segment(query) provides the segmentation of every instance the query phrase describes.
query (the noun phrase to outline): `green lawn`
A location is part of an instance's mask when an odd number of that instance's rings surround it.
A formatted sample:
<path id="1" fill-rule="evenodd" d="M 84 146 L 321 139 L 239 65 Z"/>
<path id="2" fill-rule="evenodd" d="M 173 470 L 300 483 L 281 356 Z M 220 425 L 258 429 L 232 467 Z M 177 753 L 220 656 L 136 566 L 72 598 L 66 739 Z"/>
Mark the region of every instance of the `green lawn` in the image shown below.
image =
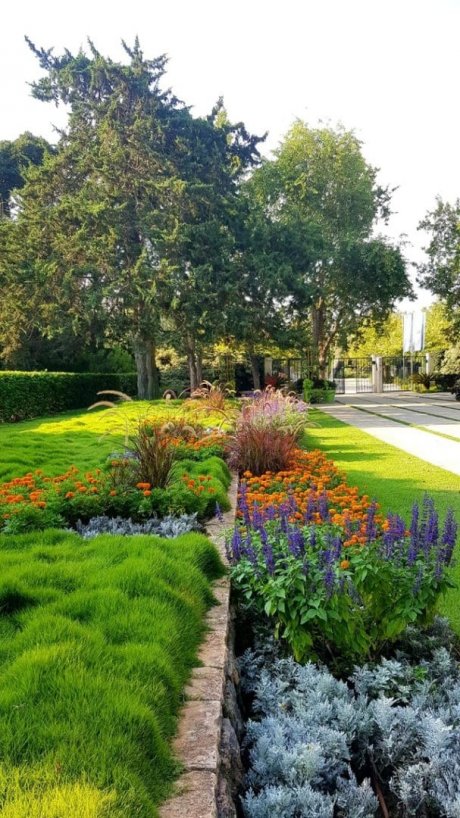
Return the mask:
<path id="1" fill-rule="evenodd" d="M 138 421 L 147 418 L 172 418 L 183 413 L 184 402 L 159 400 L 150 402 L 136 402 L 121 404 L 117 410 L 86 410 L 17 423 L 0 424 L 0 483 L 40 467 L 49 476 L 65 472 L 71 464 L 83 470 L 91 469 L 101 464 L 110 453 L 122 447 L 125 435 L 136 428 Z M 198 417 L 186 415 L 193 421 L 208 425 L 218 424 L 221 420 L 220 416 Z"/>
<path id="2" fill-rule="evenodd" d="M 153 537 L 101 537 L 85 543 L 76 535 L 51 530 L 17 537 L 0 537 L 1 571 L 0 588 L 0 813 L 5 818 L 151 818 L 157 815 L 157 805 L 167 794 L 177 771 L 169 746 L 186 682 L 203 632 L 203 616 L 212 601 L 210 580 L 223 573 L 217 551 L 203 535 L 191 534 L 167 541 Z"/>
<path id="3" fill-rule="evenodd" d="M 384 512 L 393 511 L 410 520 L 412 506 L 415 500 L 420 502 L 426 492 L 431 495 L 442 518 L 449 507 L 453 509 L 460 524 L 460 477 L 426 462 L 379 440 L 364 432 L 317 410 L 311 410 L 308 417 L 316 425 L 308 427 L 305 437 L 306 448 L 318 448 L 326 452 L 347 475 L 348 482 L 379 502 Z M 441 609 L 449 618 L 456 629 L 460 633 L 460 608 L 458 591 L 451 591 L 442 602 Z M 460 589 L 460 558 L 452 571 Z"/>

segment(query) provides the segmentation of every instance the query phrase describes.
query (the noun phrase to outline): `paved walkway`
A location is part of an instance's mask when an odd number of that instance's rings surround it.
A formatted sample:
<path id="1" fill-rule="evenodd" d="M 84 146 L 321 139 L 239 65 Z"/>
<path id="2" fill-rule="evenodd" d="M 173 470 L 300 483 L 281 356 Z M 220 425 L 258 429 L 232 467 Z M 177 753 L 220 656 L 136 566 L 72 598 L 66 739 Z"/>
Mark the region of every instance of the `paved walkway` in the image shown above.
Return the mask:
<path id="1" fill-rule="evenodd" d="M 334 405 L 320 407 L 321 411 L 347 423 L 361 429 L 379 439 L 434 465 L 460 475 L 460 404 L 447 393 L 441 396 L 421 396 L 410 393 L 394 393 L 372 394 L 368 393 L 360 395 L 338 395 Z M 448 439 L 441 435 L 449 435 Z M 414 428 L 415 425 L 424 428 Z"/>

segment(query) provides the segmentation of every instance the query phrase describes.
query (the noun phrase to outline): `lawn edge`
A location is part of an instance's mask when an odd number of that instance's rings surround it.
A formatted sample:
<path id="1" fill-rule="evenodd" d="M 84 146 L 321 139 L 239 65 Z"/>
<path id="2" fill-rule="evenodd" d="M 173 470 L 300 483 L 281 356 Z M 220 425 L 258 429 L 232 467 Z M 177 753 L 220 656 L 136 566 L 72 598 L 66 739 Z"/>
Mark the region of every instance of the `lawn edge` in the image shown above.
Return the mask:
<path id="1" fill-rule="evenodd" d="M 225 693 L 227 682 L 233 675 L 233 651 L 231 635 L 230 596 L 230 576 L 228 574 L 213 584 L 213 591 L 217 604 L 209 610 L 205 620 L 207 632 L 198 654 L 200 665 L 194 669 L 184 692 L 186 701 L 179 718 L 178 730 L 173 743 L 173 750 L 184 771 L 175 783 L 174 794 L 159 809 L 159 818 L 216 818 L 218 811 L 217 804 L 219 792 L 222 788 L 221 773 L 222 762 L 221 749 Z M 238 477 L 233 475 L 228 494 L 232 509 L 222 515 L 222 521 L 215 518 L 207 523 L 207 531 L 224 564 L 228 565 L 225 546 L 225 533 L 234 523 L 237 501 Z"/>

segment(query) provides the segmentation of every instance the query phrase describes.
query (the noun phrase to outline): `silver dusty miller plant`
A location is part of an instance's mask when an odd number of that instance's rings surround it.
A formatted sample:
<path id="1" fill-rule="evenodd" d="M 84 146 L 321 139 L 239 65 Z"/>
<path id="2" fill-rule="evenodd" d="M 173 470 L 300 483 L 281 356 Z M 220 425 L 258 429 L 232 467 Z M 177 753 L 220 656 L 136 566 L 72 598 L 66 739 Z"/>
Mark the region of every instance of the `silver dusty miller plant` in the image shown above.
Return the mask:
<path id="1" fill-rule="evenodd" d="M 86 524 L 79 520 L 75 526 L 78 533 L 87 540 L 101 534 L 124 535 L 148 534 L 168 538 L 174 538 L 188 532 L 202 530 L 195 514 L 183 514 L 179 516 L 169 515 L 161 519 L 153 517 L 141 523 L 134 523 L 131 518 L 111 517 L 103 515 L 91 518 Z"/>
<path id="2" fill-rule="evenodd" d="M 395 659 L 382 659 L 378 665 L 357 667 L 347 684 L 335 679 L 328 670 L 311 664 L 299 665 L 294 660 L 276 658 L 276 649 L 271 655 L 266 643 L 258 653 L 248 652 L 241 658 L 241 671 L 245 690 L 254 696 L 254 719 L 247 724 L 247 743 L 250 765 L 243 805 L 245 818 L 318 818 L 374 818 L 378 805 L 368 778 L 361 781 L 365 770 L 374 769 L 391 803 L 391 814 L 411 818 L 460 818 L 460 670 L 450 652 L 452 636 L 443 620 L 438 620 L 429 633 L 410 628 Z"/>

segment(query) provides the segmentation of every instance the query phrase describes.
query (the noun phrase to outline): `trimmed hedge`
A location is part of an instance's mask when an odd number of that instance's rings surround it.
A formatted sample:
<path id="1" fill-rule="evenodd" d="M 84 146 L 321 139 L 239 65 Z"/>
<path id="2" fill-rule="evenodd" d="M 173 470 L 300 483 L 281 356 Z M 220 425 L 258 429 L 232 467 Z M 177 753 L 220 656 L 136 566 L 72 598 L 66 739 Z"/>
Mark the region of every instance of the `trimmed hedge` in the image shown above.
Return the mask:
<path id="1" fill-rule="evenodd" d="M 0 371 L 0 422 L 13 422 L 36 417 L 58 413 L 69 410 L 85 408 L 98 400 L 97 392 L 106 389 L 113 389 L 125 392 L 133 397 L 137 394 L 137 382 L 135 374 L 117 373 L 75 373 Z"/>

